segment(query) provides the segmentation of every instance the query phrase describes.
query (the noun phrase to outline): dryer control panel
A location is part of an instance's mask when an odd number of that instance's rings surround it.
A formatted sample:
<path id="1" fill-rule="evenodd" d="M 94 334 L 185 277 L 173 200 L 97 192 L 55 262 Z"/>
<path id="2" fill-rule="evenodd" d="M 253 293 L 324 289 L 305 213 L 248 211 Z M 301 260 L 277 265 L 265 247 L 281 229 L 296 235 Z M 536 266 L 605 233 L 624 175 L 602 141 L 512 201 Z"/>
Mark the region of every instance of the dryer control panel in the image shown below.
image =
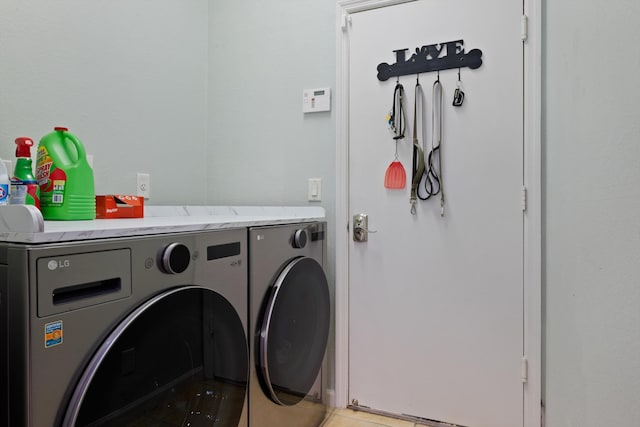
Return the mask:
<path id="1" fill-rule="evenodd" d="M 294 232 L 292 239 L 292 244 L 293 248 L 303 248 L 306 246 L 307 240 L 307 233 L 306 229 L 299 229 Z"/>
<path id="2" fill-rule="evenodd" d="M 183 244 L 174 242 L 165 247 L 162 251 L 162 254 L 160 260 L 160 265 L 163 271 L 168 274 L 178 274 L 183 272 L 188 268 L 191 258 L 191 254 L 188 247 Z"/>

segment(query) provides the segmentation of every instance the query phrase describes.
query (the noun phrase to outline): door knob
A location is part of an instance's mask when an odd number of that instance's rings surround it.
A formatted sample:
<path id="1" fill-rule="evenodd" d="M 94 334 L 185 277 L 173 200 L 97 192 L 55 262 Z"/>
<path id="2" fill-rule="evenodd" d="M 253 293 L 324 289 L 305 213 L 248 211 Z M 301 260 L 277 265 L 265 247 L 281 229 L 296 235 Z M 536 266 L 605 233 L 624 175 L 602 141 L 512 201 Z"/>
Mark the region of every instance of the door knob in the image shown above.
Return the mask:
<path id="1" fill-rule="evenodd" d="M 353 240 L 357 242 L 364 242 L 368 241 L 368 233 L 375 233 L 376 231 L 368 229 L 368 215 L 360 213 L 353 216 Z"/>

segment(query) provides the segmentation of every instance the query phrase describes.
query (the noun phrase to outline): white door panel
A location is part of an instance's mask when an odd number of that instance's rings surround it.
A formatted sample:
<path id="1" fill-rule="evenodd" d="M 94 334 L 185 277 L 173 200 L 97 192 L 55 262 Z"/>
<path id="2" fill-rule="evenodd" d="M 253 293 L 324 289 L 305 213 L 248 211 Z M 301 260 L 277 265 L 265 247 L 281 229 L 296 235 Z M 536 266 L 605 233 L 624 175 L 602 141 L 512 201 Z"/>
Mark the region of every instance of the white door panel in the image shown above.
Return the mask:
<path id="1" fill-rule="evenodd" d="M 522 425 L 523 401 L 520 364 L 523 341 L 523 217 L 522 208 L 523 146 L 522 43 L 520 39 L 521 4 L 508 0 L 475 1 L 471 0 L 424 0 L 352 14 L 350 29 L 349 134 L 350 212 L 369 214 L 369 229 L 378 231 L 365 243 L 350 242 L 349 313 L 349 396 L 361 405 L 398 414 L 405 414 L 473 427 L 511 427 Z M 460 70 L 466 98 L 461 108 L 451 106 L 458 70 L 442 71 L 444 132 L 442 145 L 445 215 L 441 218 L 439 196 L 418 203 L 416 216 L 410 214 L 409 194 L 411 181 L 413 94 L 416 76 L 399 77 L 406 91 L 407 135 L 398 145 L 399 156 L 407 173 L 406 190 L 384 189 L 384 174 L 396 151 L 385 118 L 392 105 L 395 76 L 384 82 L 377 81 L 377 65 L 382 62 L 395 63 L 394 50 L 408 48 L 407 59 L 419 46 L 464 39 L 466 52 L 476 48 L 483 51 L 483 65 L 476 70 Z M 432 72 L 419 75 L 425 96 L 428 147 L 431 143 L 432 84 L 437 73 Z"/>

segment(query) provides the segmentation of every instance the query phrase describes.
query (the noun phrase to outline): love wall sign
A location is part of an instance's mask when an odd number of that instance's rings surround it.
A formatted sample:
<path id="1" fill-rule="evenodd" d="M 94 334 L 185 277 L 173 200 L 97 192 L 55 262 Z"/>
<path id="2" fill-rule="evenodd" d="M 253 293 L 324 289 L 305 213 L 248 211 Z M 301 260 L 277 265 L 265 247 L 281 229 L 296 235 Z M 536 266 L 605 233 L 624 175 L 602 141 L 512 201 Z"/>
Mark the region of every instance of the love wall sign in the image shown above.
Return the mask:
<path id="1" fill-rule="evenodd" d="M 443 43 L 427 45 L 415 49 L 415 53 L 407 60 L 406 55 L 409 50 L 408 48 L 404 49 L 394 50 L 396 56 L 396 60 L 395 64 L 381 63 L 377 66 L 378 75 L 377 76 L 380 81 L 386 81 L 391 77 L 451 69 L 466 67 L 472 69 L 478 69 L 482 64 L 482 51 L 479 49 L 473 49 L 469 52 L 465 52 L 464 40 L 456 40 Z"/>

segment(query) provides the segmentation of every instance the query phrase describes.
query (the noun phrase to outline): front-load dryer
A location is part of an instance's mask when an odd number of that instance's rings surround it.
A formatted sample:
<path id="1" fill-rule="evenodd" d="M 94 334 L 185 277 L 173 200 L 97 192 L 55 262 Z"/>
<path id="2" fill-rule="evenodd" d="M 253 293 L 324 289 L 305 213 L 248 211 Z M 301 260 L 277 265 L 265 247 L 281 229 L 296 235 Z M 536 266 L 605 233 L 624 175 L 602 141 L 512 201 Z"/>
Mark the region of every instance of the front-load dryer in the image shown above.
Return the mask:
<path id="1" fill-rule="evenodd" d="M 325 222 L 272 226 L 249 228 L 249 327 L 253 337 L 250 341 L 249 421 L 250 427 L 317 427 L 324 421 L 327 410 L 324 402 L 325 384 L 323 364 L 330 326 L 330 301 L 328 285 L 324 270 L 326 257 Z"/>
<path id="2" fill-rule="evenodd" d="M 37 427 L 108 426 L 248 426 L 247 262 L 246 229 L 237 229 L 34 245 L 5 243 L 0 246 L 0 361 L 2 365 L 0 376 L 0 425 Z"/>

